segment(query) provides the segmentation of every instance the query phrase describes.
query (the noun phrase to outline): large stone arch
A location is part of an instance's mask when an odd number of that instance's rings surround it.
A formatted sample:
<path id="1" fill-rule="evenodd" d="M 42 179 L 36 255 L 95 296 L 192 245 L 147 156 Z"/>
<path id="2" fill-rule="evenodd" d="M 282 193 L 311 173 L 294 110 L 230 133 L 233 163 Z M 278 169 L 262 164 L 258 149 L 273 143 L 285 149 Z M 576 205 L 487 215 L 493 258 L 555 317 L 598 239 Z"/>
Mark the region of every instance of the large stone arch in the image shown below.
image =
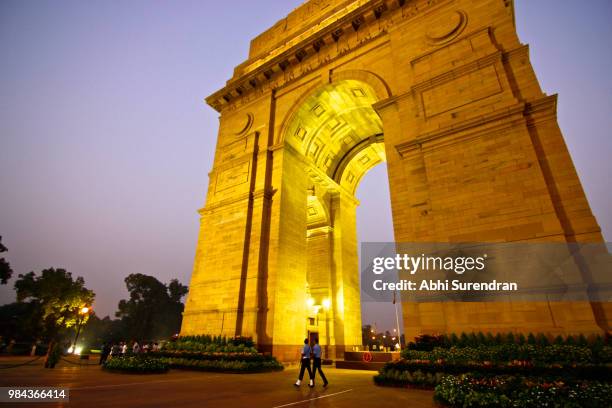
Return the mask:
<path id="1" fill-rule="evenodd" d="M 345 349 L 360 346 L 359 299 L 356 248 L 353 188 L 369 164 L 364 158 L 349 178 L 349 171 L 365 153 L 382 155 L 371 147 L 384 145 L 384 158 L 387 162 L 395 238 L 399 242 L 492 242 L 507 241 L 597 242 L 603 241 L 556 121 L 556 97 L 543 94 L 529 60 L 528 47 L 519 41 L 514 24 L 512 0 L 445 0 L 374 1 L 326 0 L 306 3 L 294 10 L 285 20 L 253 39 L 248 60 L 236 67 L 232 78 L 206 101 L 221 114 L 218 143 L 205 206 L 200 210 L 201 225 L 192 278 L 181 334 L 251 335 L 262 351 L 270 351 L 284 360 L 295 360 L 295 350 L 312 326 L 310 298 L 321 306 L 326 295 L 330 302 L 326 343 L 341 358 Z M 424 304 L 402 302 L 406 338 L 422 333 L 489 331 L 568 333 L 594 333 L 609 328 L 612 312 L 611 303 L 567 302 Z M 304 145 L 290 140 L 298 131 L 296 115 L 308 116 L 316 101 L 325 101 L 325 92 L 339 88 L 345 96 L 351 92 L 353 82 L 363 84 L 372 97 L 349 119 L 366 129 L 343 146 L 338 133 L 330 133 L 330 122 L 313 123 Z M 308 283 L 313 267 L 326 271 L 328 281 L 314 296 Z M 309 238 L 317 238 L 319 257 L 308 256 L 315 250 Z M 324 265 L 308 265 L 314 259 L 328 262 Z M 335 153 L 327 166 L 325 152 Z"/>
<path id="2" fill-rule="evenodd" d="M 365 70 L 352 69 L 350 70 L 335 70 L 330 73 L 330 82 L 340 81 L 350 79 L 357 80 L 367 84 L 374 89 L 379 102 L 391 97 L 392 97 L 392 92 L 386 81 L 376 73 Z"/>

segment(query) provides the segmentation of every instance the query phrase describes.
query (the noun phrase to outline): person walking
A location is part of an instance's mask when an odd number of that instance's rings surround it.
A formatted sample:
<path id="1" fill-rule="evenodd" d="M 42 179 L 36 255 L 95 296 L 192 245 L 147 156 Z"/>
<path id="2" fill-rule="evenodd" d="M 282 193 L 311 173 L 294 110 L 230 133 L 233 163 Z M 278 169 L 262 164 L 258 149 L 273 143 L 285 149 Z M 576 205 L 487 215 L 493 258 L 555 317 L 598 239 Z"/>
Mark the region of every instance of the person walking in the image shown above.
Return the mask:
<path id="1" fill-rule="evenodd" d="M 302 349 L 301 356 L 301 366 L 299 375 L 298 379 L 294 385 L 299 388 L 304 375 L 304 371 L 307 370 L 309 375 L 309 386 L 314 388 L 314 383 L 310 363 L 311 349 L 308 343 L 308 337 L 304 341 L 304 345 Z"/>
<path id="2" fill-rule="evenodd" d="M 120 345 L 116 343 L 114 343 L 111 348 L 110 358 L 112 359 L 113 358 L 119 357 L 120 353 Z"/>
<path id="3" fill-rule="evenodd" d="M 313 387 L 314 385 L 314 380 L 316 376 L 317 369 L 323 381 L 323 387 L 327 387 L 328 382 L 322 370 L 321 365 L 322 350 L 321 349 L 318 338 L 315 338 L 315 344 L 313 347 L 312 353 L 314 358 L 313 361 L 313 372 L 312 376 L 313 380 Z"/>
<path id="4" fill-rule="evenodd" d="M 101 365 L 105 364 L 111 351 L 111 347 L 109 343 L 105 342 L 104 342 L 101 349 L 101 354 L 100 356 L 99 365 Z"/>

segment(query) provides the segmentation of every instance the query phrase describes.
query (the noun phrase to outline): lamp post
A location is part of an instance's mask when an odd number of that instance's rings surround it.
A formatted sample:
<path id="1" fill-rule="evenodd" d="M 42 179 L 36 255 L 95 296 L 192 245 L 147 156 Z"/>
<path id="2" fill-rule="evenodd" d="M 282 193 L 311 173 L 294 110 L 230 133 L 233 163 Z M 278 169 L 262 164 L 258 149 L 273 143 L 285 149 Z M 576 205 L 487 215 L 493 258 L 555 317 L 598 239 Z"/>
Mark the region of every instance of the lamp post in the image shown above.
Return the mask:
<path id="1" fill-rule="evenodd" d="M 77 319 L 77 330 L 72 348 L 72 353 L 73 355 L 76 351 L 76 346 L 77 342 L 80 332 L 83 319 L 86 314 L 89 313 L 90 309 L 89 307 L 85 306 L 81 308 L 80 308 L 78 312 Z"/>

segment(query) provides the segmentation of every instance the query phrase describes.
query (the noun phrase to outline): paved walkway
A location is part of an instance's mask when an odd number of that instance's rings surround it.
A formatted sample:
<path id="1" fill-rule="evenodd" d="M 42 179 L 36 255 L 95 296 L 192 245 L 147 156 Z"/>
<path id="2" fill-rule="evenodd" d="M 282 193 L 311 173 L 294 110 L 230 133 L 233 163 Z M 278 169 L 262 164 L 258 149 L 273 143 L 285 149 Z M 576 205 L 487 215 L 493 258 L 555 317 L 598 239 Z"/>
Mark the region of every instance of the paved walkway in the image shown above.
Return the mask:
<path id="1" fill-rule="evenodd" d="M 331 384 L 325 389 L 320 385 L 311 390 L 307 385 L 297 388 L 292 385 L 298 373 L 297 369 L 287 369 L 281 372 L 258 374 L 223 374 L 178 370 L 172 370 L 166 374 L 135 375 L 110 373 L 101 370 L 97 365 L 79 366 L 61 362 L 54 370 L 44 369 L 41 365 L 4 369 L 0 369 L 0 386 L 53 386 L 70 388 L 70 402 L 65 405 L 50 403 L 27 404 L 22 402 L 14 406 L 23 407 L 31 406 L 44 407 L 61 406 L 91 408 L 118 407 L 265 407 L 270 408 L 293 407 L 373 407 L 380 408 L 385 406 L 422 407 L 434 407 L 431 391 L 382 387 L 374 386 L 372 378 L 375 372 L 337 369 L 329 367 L 323 368 Z M 28 361 L 24 358 L 0 358 L 0 366 Z M 9 404 L 0 404 L 0 408 Z"/>

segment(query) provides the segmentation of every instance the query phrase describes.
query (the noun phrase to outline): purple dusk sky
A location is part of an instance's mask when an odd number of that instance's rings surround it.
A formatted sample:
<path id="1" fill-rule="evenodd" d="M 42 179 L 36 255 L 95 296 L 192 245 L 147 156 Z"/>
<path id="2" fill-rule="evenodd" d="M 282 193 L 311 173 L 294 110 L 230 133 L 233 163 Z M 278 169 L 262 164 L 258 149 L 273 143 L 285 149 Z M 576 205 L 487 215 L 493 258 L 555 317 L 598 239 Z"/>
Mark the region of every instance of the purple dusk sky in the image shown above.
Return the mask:
<path id="1" fill-rule="evenodd" d="M 17 274 L 60 266 L 85 278 L 86 285 L 97 293 L 95 308 L 100 316 L 114 313 L 119 300 L 127 295 L 123 280 L 130 273 L 150 274 L 165 282 L 175 277 L 187 285 L 190 279 L 199 223 L 197 209 L 203 206 L 215 145 L 219 115 L 202 100 L 225 84 L 235 66 L 247 57 L 249 41 L 302 2 L 295 0 L 231 1 L 41 1 L 3 0 L 0 6 L 0 233 L 9 252 L 5 254 Z M 571 1 L 567 0 L 516 0 L 516 20 L 521 41 L 530 45 L 531 60 L 545 93 L 559 93 L 558 120 L 593 210 L 608 241 L 612 239 L 612 153 L 612 3 L 608 0 Z M 358 215 L 359 238 L 363 241 L 392 241 L 392 232 L 385 165 L 380 165 L 365 177 L 357 194 L 362 203 Z M 363 323 L 377 322 L 379 329 L 394 327 L 393 309 L 368 305 L 364 311 Z M 14 300 L 13 280 L 0 288 L 0 304 Z"/>

